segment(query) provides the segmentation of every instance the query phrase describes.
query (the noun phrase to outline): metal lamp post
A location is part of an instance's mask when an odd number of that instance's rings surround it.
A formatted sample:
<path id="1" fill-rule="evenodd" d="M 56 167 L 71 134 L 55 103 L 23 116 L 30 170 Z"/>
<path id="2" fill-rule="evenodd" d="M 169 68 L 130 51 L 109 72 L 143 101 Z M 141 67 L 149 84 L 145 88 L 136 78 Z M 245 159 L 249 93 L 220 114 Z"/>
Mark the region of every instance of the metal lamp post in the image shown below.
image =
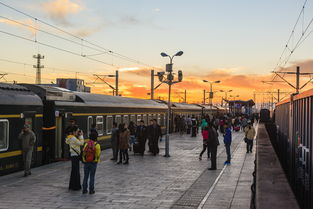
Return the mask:
<path id="1" fill-rule="evenodd" d="M 203 80 L 203 82 L 208 83 L 210 84 L 210 88 L 209 103 L 210 107 L 212 110 L 212 106 L 213 92 L 213 87 L 212 87 L 214 83 L 220 83 L 221 81 L 220 80 L 214 81 Z"/>
<path id="2" fill-rule="evenodd" d="M 232 90 L 220 90 L 220 92 L 224 92 L 225 94 L 225 100 L 227 100 L 227 94 L 230 92 L 232 92 Z"/>
<path id="3" fill-rule="evenodd" d="M 169 87 L 168 92 L 168 105 L 167 122 L 167 126 L 165 144 L 165 153 L 164 157 L 170 157 L 169 152 L 169 139 L 170 123 L 171 103 L 171 87 L 173 84 L 181 82 L 183 77 L 182 72 L 183 71 L 178 71 L 178 81 L 172 81 L 174 80 L 173 71 L 173 58 L 176 56 L 181 56 L 183 53 L 183 51 L 180 51 L 175 54 L 176 55 L 170 56 L 163 52 L 161 54 L 162 57 L 169 57 L 170 59 L 170 63 L 168 64 L 166 64 L 166 73 L 167 73 L 166 80 L 163 80 L 165 73 L 165 72 L 158 72 L 158 75 L 160 82 L 168 84 Z"/>

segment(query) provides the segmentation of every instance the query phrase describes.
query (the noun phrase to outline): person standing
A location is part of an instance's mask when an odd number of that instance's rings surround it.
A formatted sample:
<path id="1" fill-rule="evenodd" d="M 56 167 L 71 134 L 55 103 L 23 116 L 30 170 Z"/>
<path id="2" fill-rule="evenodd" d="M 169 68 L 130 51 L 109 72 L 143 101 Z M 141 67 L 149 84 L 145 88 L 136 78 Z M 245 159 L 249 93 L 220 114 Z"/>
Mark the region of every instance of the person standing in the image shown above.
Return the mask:
<path id="1" fill-rule="evenodd" d="M 193 116 L 195 115 L 192 115 L 191 122 L 192 126 L 191 131 L 191 137 L 196 137 L 197 135 L 197 121 L 195 117 Z"/>
<path id="2" fill-rule="evenodd" d="M 30 128 L 29 125 L 27 125 L 25 124 L 21 132 L 18 137 L 22 144 L 23 166 L 24 164 L 24 177 L 31 175 L 31 166 L 32 154 L 34 146 L 36 139 L 36 137 L 34 133 Z"/>
<path id="3" fill-rule="evenodd" d="M 159 153 L 159 149 L 158 144 L 159 138 L 162 137 L 162 133 L 161 128 L 157 123 L 157 120 L 155 119 L 152 120 L 152 125 L 149 126 L 147 131 L 149 140 L 149 144 L 151 140 L 151 142 L 150 146 L 151 146 L 150 150 L 154 156 Z"/>
<path id="4" fill-rule="evenodd" d="M 187 134 L 190 134 L 192 126 L 192 120 L 188 114 L 187 120 L 186 118 L 187 130 Z"/>
<path id="5" fill-rule="evenodd" d="M 132 147 L 135 142 L 136 127 L 133 121 L 130 121 L 128 128 L 129 132 L 130 130 L 130 134 L 129 145 L 130 143 L 129 149 L 131 152 L 132 148 Z"/>
<path id="6" fill-rule="evenodd" d="M 115 122 L 113 122 L 113 127 L 111 131 L 111 144 L 113 156 L 110 160 L 117 161 L 118 157 L 118 142 L 119 140 L 118 136 L 118 132 L 117 123 Z"/>
<path id="7" fill-rule="evenodd" d="M 244 131 L 245 131 L 246 140 L 247 148 L 247 153 L 251 152 L 252 154 L 253 142 L 256 132 L 255 129 L 252 124 L 252 122 L 249 122 L 247 127 L 246 127 Z"/>
<path id="8" fill-rule="evenodd" d="M 84 164 L 84 174 L 83 185 L 83 189 L 82 193 L 85 194 L 88 192 L 87 188 L 88 180 L 89 178 L 89 194 L 94 194 L 95 192 L 94 187 L 96 168 L 97 170 L 97 165 L 100 161 L 101 148 L 97 141 L 98 134 L 94 133 L 91 133 L 89 138 L 91 139 L 86 143 L 85 144 L 83 150 L 82 160 Z"/>
<path id="9" fill-rule="evenodd" d="M 208 126 L 208 148 L 210 149 L 211 159 L 211 168 L 208 169 L 211 170 L 216 170 L 216 166 L 217 148 L 219 144 L 218 135 L 218 134 L 216 130 L 213 126 L 212 123 L 209 123 Z"/>
<path id="10" fill-rule="evenodd" d="M 146 142 L 147 136 L 147 128 L 144 124 L 144 122 L 145 121 L 141 120 L 139 126 L 137 126 L 136 135 L 135 135 L 138 142 L 138 144 L 139 150 L 142 156 L 144 155 Z"/>
<path id="11" fill-rule="evenodd" d="M 225 123 L 224 126 L 224 132 L 223 137 L 224 135 L 224 142 L 226 150 L 227 158 L 227 159 L 224 164 L 230 164 L 231 159 L 231 155 L 230 148 L 232 140 L 232 136 L 231 129 L 227 123 Z"/>
<path id="12" fill-rule="evenodd" d="M 129 145 L 130 132 L 127 128 L 126 124 L 123 123 L 119 125 L 119 158 L 120 158 L 118 163 L 116 164 L 121 164 L 123 160 L 124 158 L 125 160 L 126 161 L 122 164 L 128 164 L 129 162 L 129 157 L 128 153 Z"/>
<path id="13" fill-rule="evenodd" d="M 74 126 L 71 131 L 68 132 L 68 135 L 66 139 L 66 144 L 68 144 L 70 149 L 70 156 L 72 165 L 69 186 L 69 190 L 79 190 L 81 189 L 80 176 L 80 162 L 79 164 L 81 151 L 80 147 L 84 144 L 83 134 L 81 130 L 79 130 L 77 126 Z"/>
<path id="14" fill-rule="evenodd" d="M 203 143 L 203 148 L 199 156 L 199 160 L 202 160 L 202 156 L 205 151 L 207 150 L 208 141 L 209 135 L 208 128 L 207 124 L 208 125 L 205 120 L 206 119 L 202 119 L 205 121 L 201 124 L 202 129 Z M 208 157 L 209 159 L 209 156 Z"/>

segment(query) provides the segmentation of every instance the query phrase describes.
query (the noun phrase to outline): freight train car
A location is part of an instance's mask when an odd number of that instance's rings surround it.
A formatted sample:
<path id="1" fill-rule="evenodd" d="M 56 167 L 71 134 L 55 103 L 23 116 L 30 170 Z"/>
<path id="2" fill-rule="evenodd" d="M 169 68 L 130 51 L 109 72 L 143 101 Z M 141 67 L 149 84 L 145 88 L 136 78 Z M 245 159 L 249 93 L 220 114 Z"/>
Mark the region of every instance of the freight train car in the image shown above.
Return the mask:
<path id="1" fill-rule="evenodd" d="M 21 143 L 18 139 L 18 135 L 25 124 L 29 125 L 36 135 L 37 140 L 36 141 L 33 154 L 33 166 L 40 165 L 42 160 L 42 139 L 41 132 L 43 108 L 42 103 L 40 98 L 26 88 L 18 85 L 0 83 L 0 175 L 6 174 L 23 168 L 22 158 Z"/>
<path id="2" fill-rule="evenodd" d="M 289 99 L 281 102 L 276 105 L 275 116 L 275 121 L 277 128 L 278 137 L 276 142 L 278 146 L 278 154 L 287 173 L 289 180 L 297 198 L 301 208 L 308 209 L 313 208 L 313 154 L 312 156 L 313 148 L 313 89 L 310 90 L 294 96 Z"/>

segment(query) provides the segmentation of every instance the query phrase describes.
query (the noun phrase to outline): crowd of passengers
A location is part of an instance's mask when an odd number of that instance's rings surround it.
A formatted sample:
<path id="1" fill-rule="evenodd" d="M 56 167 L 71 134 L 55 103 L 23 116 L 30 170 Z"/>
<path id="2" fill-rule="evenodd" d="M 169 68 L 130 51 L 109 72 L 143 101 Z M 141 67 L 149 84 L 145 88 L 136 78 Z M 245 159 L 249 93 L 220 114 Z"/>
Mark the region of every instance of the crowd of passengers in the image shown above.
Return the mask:
<path id="1" fill-rule="evenodd" d="M 224 115 L 220 116 L 216 115 L 211 118 L 208 114 L 201 118 L 193 116 L 176 116 L 174 119 L 174 132 L 179 132 L 180 135 L 187 134 L 195 138 L 201 129 L 203 144 L 203 148 L 199 156 L 199 160 L 202 160 L 202 156 L 207 150 L 207 157 L 211 159 L 211 166 L 208 170 L 216 170 L 216 158 L 217 148 L 220 143 L 218 137 L 222 133 L 227 156 L 226 164 L 230 164 L 231 156 L 230 150 L 232 139 L 232 131 L 244 131 L 246 135 L 244 139 L 247 145 L 247 153 L 252 152 L 253 141 L 255 134 L 255 130 L 253 126 L 254 119 L 259 119 L 254 117 L 249 118 L 244 115 L 238 116 Z M 101 148 L 97 141 L 98 135 L 95 123 L 88 134 L 88 140 L 85 141 L 83 132 L 76 123 L 75 119 L 71 119 L 69 125 L 65 131 L 66 137 L 65 141 L 69 146 L 71 165 L 71 172 L 69 184 L 69 190 L 82 190 L 83 195 L 87 193 L 91 194 L 95 194 L 94 184 L 97 165 L 100 162 Z M 111 160 L 116 162 L 116 164 L 123 164 L 127 165 L 129 162 L 129 150 L 144 156 L 146 145 L 148 140 L 148 152 L 155 156 L 159 153 L 159 143 L 162 139 L 162 130 L 156 119 L 152 119 L 147 127 L 142 119 L 138 125 L 131 121 L 129 124 L 121 123 L 119 125 L 114 121 L 111 136 L 112 156 Z M 35 135 L 28 125 L 25 125 L 18 138 L 22 141 L 23 160 L 25 173 L 24 176 L 31 175 L 30 169 L 33 147 L 35 143 L 36 139 Z M 80 179 L 80 160 L 84 165 L 84 176 L 82 186 Z"/>

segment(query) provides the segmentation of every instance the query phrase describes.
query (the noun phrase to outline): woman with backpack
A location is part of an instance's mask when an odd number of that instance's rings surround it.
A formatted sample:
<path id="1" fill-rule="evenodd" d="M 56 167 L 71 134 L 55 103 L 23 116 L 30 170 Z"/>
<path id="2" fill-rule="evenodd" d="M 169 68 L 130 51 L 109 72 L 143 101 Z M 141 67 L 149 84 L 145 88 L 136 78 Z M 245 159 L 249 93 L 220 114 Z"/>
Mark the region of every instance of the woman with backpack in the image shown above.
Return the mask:
<path id="1" fill-rule="evenodd" d="M 69 190 L 79 190 L 81 189 L 80 176 L 80 166 L 79 164 L 81 151 L 80 147 L 84 144 L 83 134 L 81 130 L 79 130 L 77 126 L 73 126 L 69 131 L 68 129 L 68 135 L 66 138 L 66 144 L 68 144 L 70 149 L 70 157 L 72 165 L 69 186 Z"/>
<path id="2" fill-rule="evenodd" d="M 82 193 L 85 194 L 88 192 L 87 188 L 88 180 L 89 178 L 89 194 L 94 194 L 95 192 L 94 188 L 95 176 L 97 165 L 100 161 L 101 148 L 97 141 L 98 134 L 94 132 L 92 132 L 89 137 L 91 139 L 86 143 L 85 144 L 83 150 L 82 160 L 84 164 L 84 174 L 83 185 L 83 189 Z"/>
<path id="3" fill-rule="evenodd" d="M 121 164 L 123 159 L 125 159 L 125 162 L 122 164 L 128 164 L 129 162 L 129 157 L 128 152 L 129 144 L 130 132 L 127 128 L 126 124 L 123 123 L 119 125 L 119 158 L 120 158 L 118 163 L 116 164 Z"/>

